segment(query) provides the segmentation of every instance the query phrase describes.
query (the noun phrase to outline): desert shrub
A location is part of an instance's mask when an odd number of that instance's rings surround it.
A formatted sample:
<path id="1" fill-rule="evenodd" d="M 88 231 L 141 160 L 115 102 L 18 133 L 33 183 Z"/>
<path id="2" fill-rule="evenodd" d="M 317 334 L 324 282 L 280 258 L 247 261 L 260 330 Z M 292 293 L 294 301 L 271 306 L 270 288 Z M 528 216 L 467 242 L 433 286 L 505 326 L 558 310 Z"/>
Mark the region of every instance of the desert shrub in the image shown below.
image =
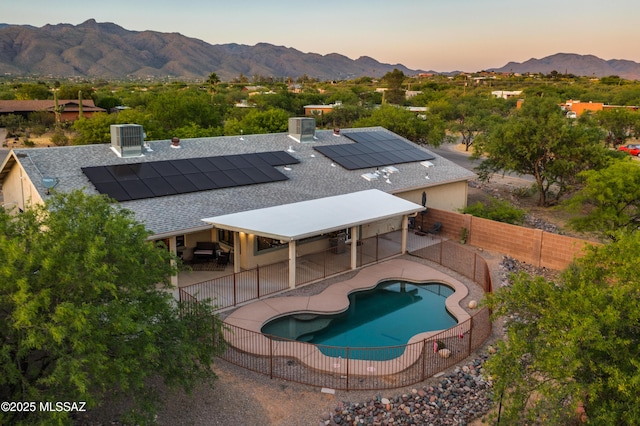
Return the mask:
<path id="1" fill-rule="evenodd" d="M 57 146 L 64 146 L 68 145 L 69 141 L 69 139 L 65 134 L 63 130 L 57 129 L 51 137 L 51 142 Z"/>
<path id="2" fill-rule="evenodd" d="M 30 131 L 34 136 L 39 137 L 43 135 L 46 131 L 47 129 L 45 125 L 40 124 L 36 124 L 31 126 Z"/>
<path id="3" fill-rule="evenodd" d="M 461 210 L 463 213 L 470 214 L 474 216 L 511 224 L 522 224 L 525 218 L 526 212 L 514 206 L 506 201 L 500 200 L 492 197 L 487 203 L 477 202 Z"/>

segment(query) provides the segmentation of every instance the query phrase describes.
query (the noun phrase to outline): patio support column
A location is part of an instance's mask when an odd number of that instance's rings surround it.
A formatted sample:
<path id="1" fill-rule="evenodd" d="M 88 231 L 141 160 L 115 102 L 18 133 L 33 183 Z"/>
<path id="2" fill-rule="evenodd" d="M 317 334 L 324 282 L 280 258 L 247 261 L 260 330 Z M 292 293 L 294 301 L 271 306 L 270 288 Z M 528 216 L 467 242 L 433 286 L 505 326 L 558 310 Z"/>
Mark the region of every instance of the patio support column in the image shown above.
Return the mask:
<path id="1" fill-rule="evenodd" d="M 170 252 L 174 255 L 177 255 L 177 247 L 176 236 L 173 236 L 169 238 L 169 248 Z M 178 287 L 178 278 L 177 274 L 170 277 L 171 285 L 175 287 Z M 176 262 L 173 260 L 171 261 L 172 265 L 172 266 L 176 266 Z"/>
<path id="2" fill-rule="evenodd" d="M 296 255 L 297 249 L 295 240 L 293 240 L 288 242 L 289 252 L 289 287 L 293 290 L 296 286 Z"/>
<path id="3" fill-rule="evenodd" d="M 407 250 L 407 245 L 408 223 L 408 215 L 404 215 L 402 216 L 401 237 L 401 254 L 405 254 Z"/>
<path id="4" fill-rule="evenodd" d="M 351 228 L 351 235 L 350 258 L 350 265 L 352 270 L 357 269 L 357 250 L 358 242 L 360 237 L 358 234 L 358 228 L 359 227 L 355 226 Z"/>
<path id="5" fill-rule="evenodd" d="M 240 233 L 234 231 L 233 234 L 234 243 L 233 260 L 233 265 L 234 273 L 238 273 L 241 272 L 240 261 L 240 256 L 241 242 Z"/>

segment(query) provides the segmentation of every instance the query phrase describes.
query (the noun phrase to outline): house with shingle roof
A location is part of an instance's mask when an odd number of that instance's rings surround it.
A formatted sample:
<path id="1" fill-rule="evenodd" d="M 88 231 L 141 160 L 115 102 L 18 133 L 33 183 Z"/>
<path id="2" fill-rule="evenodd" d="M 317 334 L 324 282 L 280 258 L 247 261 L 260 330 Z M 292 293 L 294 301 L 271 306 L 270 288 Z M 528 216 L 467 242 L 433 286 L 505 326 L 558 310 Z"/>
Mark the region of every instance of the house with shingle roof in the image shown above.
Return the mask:
<path id="1" fill-rule="evenodd" d="M 55 100 L 0 100 L 0 116 L 4 115 L 13 114 L 20 115 L 27 118 L 29 114 L 33 112 L 44 111 L 54 114 L 55 104 Z M 60 117 L 61 121 L 73 121 L 78 119 L 80 111 L 80 101 L 76 99 L 74 100 L 59 100 L 57 105 L 63 109 Z M 82 110 L 84 118 L 90 118 L 95 112 L 106 112 L 105 109 L 95 106 L 94 101 L 90 99 L 82 99 Z"/>
<path id="2" fill-rule="evenodd" d="M 454 211 L 466 206 L 468 182 L 475 174 L 381 127 L 353 129 L 316 130 L 313 118 L 295 118 L 290 120 L 289 132 L 282 133 L 148 141 L 138 141 L 133 155 L 127 154 L 112 130 L 112 144 L 12 149 L 0 167 L 0 182 L 6 208 L 26 209 L 31 204 L 44 202 L 52 191 L 82 190 L 87 193 L 108 195 L 134 214 L 153 234 L 151 239 L 164 240 L 173 252 L 194 248 L 199 241 L 215 242 L 223 251 L 231 251 L 235 272 L 297 256 L 296 250 L 309 251 L 311 246 L 329 245 L 325 236 L 340 230 L 356 235 L 358 239 L 407 228 L 407 218 L 430 207 Z"/>

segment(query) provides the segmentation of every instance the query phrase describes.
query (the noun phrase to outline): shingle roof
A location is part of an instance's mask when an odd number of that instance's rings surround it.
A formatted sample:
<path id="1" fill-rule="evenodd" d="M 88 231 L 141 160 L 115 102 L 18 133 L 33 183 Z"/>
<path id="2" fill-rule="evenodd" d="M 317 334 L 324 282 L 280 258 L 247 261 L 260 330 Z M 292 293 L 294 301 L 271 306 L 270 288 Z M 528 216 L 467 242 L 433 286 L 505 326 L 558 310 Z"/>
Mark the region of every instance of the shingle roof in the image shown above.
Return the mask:
<path id="1" fill-rule="evenodd" d="M 53 111 L 55 104 L 55 100 L 0 100 L 0 113 L 30 112 L 37 111 Z M 59 100 L 58 102 L 59 106 L 64 106 L 66 112 L 79 110 L 79 100 Z M 93 100 L 83 100 L 82 104 L 84 112 L 105 112 L 106 110 L 100 107 L 96 107 Z"/>
<path id="2" fill-rule="evenodd" d="M 332 196 L 376 188 L 391 194 L 451 182 L 473 179 L 475 174 L 421 147 L 419 148 L 434 155 L 436 167 L 428 168 L 430 179 L 425 179 L 426 169 L 419 162 L 396 165 L 399 172 L 391 175 L 389 184 L 383 179 L 368 181 L 360 176 L 373 170 L 347 170 L 337 165 L 332 165 L 332 161 L 313 149 L 314 146 L 342 144 L 351 142 L 346 137 L 335 136 L 332 131 L 318 130 L 314 143 L 298 143 L 285 133 L 189 139 L 181 139 L 181 149 L 173 149 L 169 140 L 148 142 L 151 150 L 142 157 L 122 158 L 117 156 L 108 144 L 44 148 L 14 149 L 15 154 L 43 198 L 46 191 L 41 181 L 42 177 L 54 177 L 60 180 L 55 190 L 62 191 L 83 189 L 88 193 L 98 193 L 83 173 L 80 167 L 144 162 L 282 150 L 286 151 L 291 147 L 295 152 L 289 153 L 300 160 L 300 164 L 292 165 L 290 170 L 278 169 L 288 176 L 290 180 L 269 183 L 123 202 L 122 206 L 133 211 L 137 219 L 143 222 L 153 233 L 170 235 L 185 231 L 209 227 L 201 220 L 204 218 L 267 207 Z M 383 127 L 356 130 L 387 132 Z M 342 134 L 348 133 L 350 129 L 341 129 Z"/>

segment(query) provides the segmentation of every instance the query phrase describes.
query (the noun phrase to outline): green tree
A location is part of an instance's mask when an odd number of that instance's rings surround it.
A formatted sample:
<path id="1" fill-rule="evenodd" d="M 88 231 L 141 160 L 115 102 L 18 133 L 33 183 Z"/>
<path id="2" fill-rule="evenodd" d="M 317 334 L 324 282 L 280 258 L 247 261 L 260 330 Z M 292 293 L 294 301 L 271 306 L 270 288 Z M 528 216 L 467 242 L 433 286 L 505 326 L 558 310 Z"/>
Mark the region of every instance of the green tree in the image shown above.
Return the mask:
<path id="1" fill-rule="evenodd" d="M 608 145 L 613 146 L 624 144 L 629 137 L 640 135 L 640 113 L 624 108 L 619 107 L 617 108 L 610 108 L 599 111 L 595 114 L 595 118 L 600 126 L 607 132 L 606 140 Z"/>
<path id="2" fill-rule="evenodd" d="M 382 79 L 388 86 L 384 96 L 385 101 L 392 104 L 401 105 L 404 103 L 405 97 L 404 91 L 402 87 L 405 77 L 404 73 L 398 69 L 394 69 L 394 70 L 385 74 Z"/>
<path id="3" fill-rule="evenodd" d="M 78 92 L 81 90 L 85 99 L 93 99 L 95 91 L 94 87 L 90 84 L 62 84 L 57 90 L 58 99 L 63 100 L 78 100 Z"/>
<path id="4" fill-rule="evenodd" d="M 175 129 L 174 133 L 176 137 L 183 139 L 194 138 L 202 138 L 207 137 L 222 136 L 223 132 L 223 128 L 221 127 L 215 128 L 211 127 L 207 128 L 203 128 L 194 123 L 189 123 L 179 128 Z"/>
<path id="5" fill-rule="evenodd" d="M 326 114 L 324 118 L 327 124 L 333 127 L 351 127 L 354 122 L 361 118 L 370 115 L 370 110 L 354 105 L 344 105 L 335 106 L 330 113 Z"/>
<path id="6" fill-rule="evenodd" d="M 498 352 L 488 360 L 485 367 L 494 380 L 495 395 L 501 400 L 505 409 L 501 416 L 507 424 L 530 424 L 563 425 L 572 424 L 578 416 L 577 410 L 583 403 L 590 424 L 605 425 L 640 425 L 640 344 L 638 339 L 640 319 L 640 279 L 635 268 L 640 258 L 637 248 L 640 243 L 640 233 L 627 233 L 614 243 L 590 248 L 585 256 L 565 271 L 559 279 L 551 281 L 522 274 L 511 277 L 512 285 L 501 288 L 488 298 L 487 304 L 493 311 L 494 316 L 505 318 L 506 339 L 498 344 Z"/>
<path id="7" fill-rule="evenodd" d="M 491 197 L 485 202 L 479 201 L 462 209 L 462 213 L 469 214 L 474 216 L 512 224 L 523 224 L 526 215 L 525 211 L 514 206 L 510 202 Z"/>
<path id="8" fill-rule="evenodd" d="M 76 131 L 77 135 L 74 140 L 74 144 L 78 145 L 110 143 L 111 139 L 110 132 L 110 125 L 115 124 L 118 117 L 116 114 L 96 113 L 91 116 L 93 117 L 87 119 L 74 121 L 72 127 Z"/>
<path id="9" fill-rule="evenodd" d="M 494 97 L 478 96 L 461 96 L 463 97 L 453 98 L 451 102 L 453 106 L 452 110 L 448 116 L 449 124 L 449 128 L 452 132 L 460 134 L 461 141 L 465 146 L 465 151 L 468 151 L 478 135 L 487 132 L 493 122 L 500 117 L 506 116 L 508 109 L 505 101 Z"/>
<path id="10" fill-rule="evenodd" d="M 211 72 L 213 73 L 210 73 L 206 81 L 210 88 L 211 96 L 211 101 L 213 101 L 214 96 L 216 92 L 216 87 L 220 82 L 221 81 L 217 74 L 215 72 Z"/>
<path id="11" fill-rule="evenodd" d="M 422 119 L 412 112 L 404 108 L 385 104 L 373 111 L 370 116 L 359 119 L 352 125 L 355 127 L 366 127 L 381 126 L 414 142 L 421 144 L 428 144 L 436 146 L 447 140 L 445 131 L 446 127 L 446 123 L 437 115 L 427 115 L 427 119 Z"/>
<path id="12" fill-rule="evenodd" d="M 118 106 L 122 105 L 122 100 L 118 97 L 110 95 L 97 95 L 97 97 L 95 104 L 97 106 L 104 109 L 109 112 L 114 108 Z"/>
<path id="13" fill-rule="evenodd" d="M 574 230 L 593 232 L 612 240 L 621 229 L 630 232 L 636 231 L 640 225 L 640 166 L 633 161 L 626 159 L 613 162 L 609 167 L 597 170 L 582 171 L 581 176 L 585 181 L 584 186 L 566 203 L 570 208 L 581 213 L 581 214 L 569 220 L 569 224 Z"/>
<path id="14" fill-rule="evenodd" d="M 539 206 L 546 206 L 556 203 L 575 184 L 578 173 L 583 170 L 602 168 L 608 159 L 607 151 L 601 143 L 602 135 L 601 130 L 566 118 L 559 107 L 558 102 L 552 99 L 532 97 L 525 101 L 523 107 L 507 118 L 494 123 L 487 134 L 476 139 L 474 157 L 487 156 L 477 169 L 481 178 L 487 180 L 494 173 L 514 172 L 520 175 L 532 175 L 535 179 L 535 184 L 539 194 Z"/>
<path id="15" fill-rule="evenodd" d="M 5 127 L 9 135 L 13 135 L 17 133 L 21 129 L 22 125 L 23 118 L 19 115 L 15 114 L 9 114 L 0 116 L 0 126 Z"/>
<path id="16" fill-rule="evenodd" d="M 158 392 L 150 379 L 161 378 L 168 387 L 181 387 L 189 391 L 196 384 L 214 377 L 211 367 L 214 357 L 223 346 L 219 339 L 222 324 L 212 313 L 209 305 L 195 304 L 189 309 L 174 300 L 169 291 L 169 276 L 177 271 L 170 261 L 174 258 L 163 245 L 148 241 L 149 232 L 133 219 L 132 213 L 113 204 L 103 196 L 91 196 L 75 190 L 67 194 L 52 194 L 44 205 L 30 207 L 20 214 L 11 215 L 0 208 L 0 256 L 3 260 L 0 277 L 0 397 L 4 401 L 86 401 L 89 408 L 110 402 L 119 395 L 133 406 L 128 423 L 148 422 L 157 408 Z M 0 423 L 70 423 L 69 412 L 0 413 Z"/>
<path id="17" fill-rule="evenodd" d="M 155 137 L 160 139 L 173 137 L 176 129 L 194 123 L 198 126 L 204 128 L 222 126 L 222 115 L 221 110 L 211 103 L 206 94 L 195 90 L 183 89 L 179 90 L 167 89 L 167 91 L 153 96 L 148 102 L 144 111 L 152 116 L 157 125 L 158 133 Z"/>
<path id="18" fill-rule="evenodd" d="M 265 111 L 251 110 L 241 119 L 231 119 L 226 121 L 224 127 L 224 135 L 254 134 L 275 133 L 288 131 L 288 125 L 289 113 L 280 109 L 274 108 Z"/>
<path id="19" fill-rule="evenodd" d="M 15 96 L 16 100 L 44 100 L 51 99 L 51 93 L 50 89 L 46 85 L 38 83 L 38 84 L 26 83 L 21 85 L 16 89 Z"/>

